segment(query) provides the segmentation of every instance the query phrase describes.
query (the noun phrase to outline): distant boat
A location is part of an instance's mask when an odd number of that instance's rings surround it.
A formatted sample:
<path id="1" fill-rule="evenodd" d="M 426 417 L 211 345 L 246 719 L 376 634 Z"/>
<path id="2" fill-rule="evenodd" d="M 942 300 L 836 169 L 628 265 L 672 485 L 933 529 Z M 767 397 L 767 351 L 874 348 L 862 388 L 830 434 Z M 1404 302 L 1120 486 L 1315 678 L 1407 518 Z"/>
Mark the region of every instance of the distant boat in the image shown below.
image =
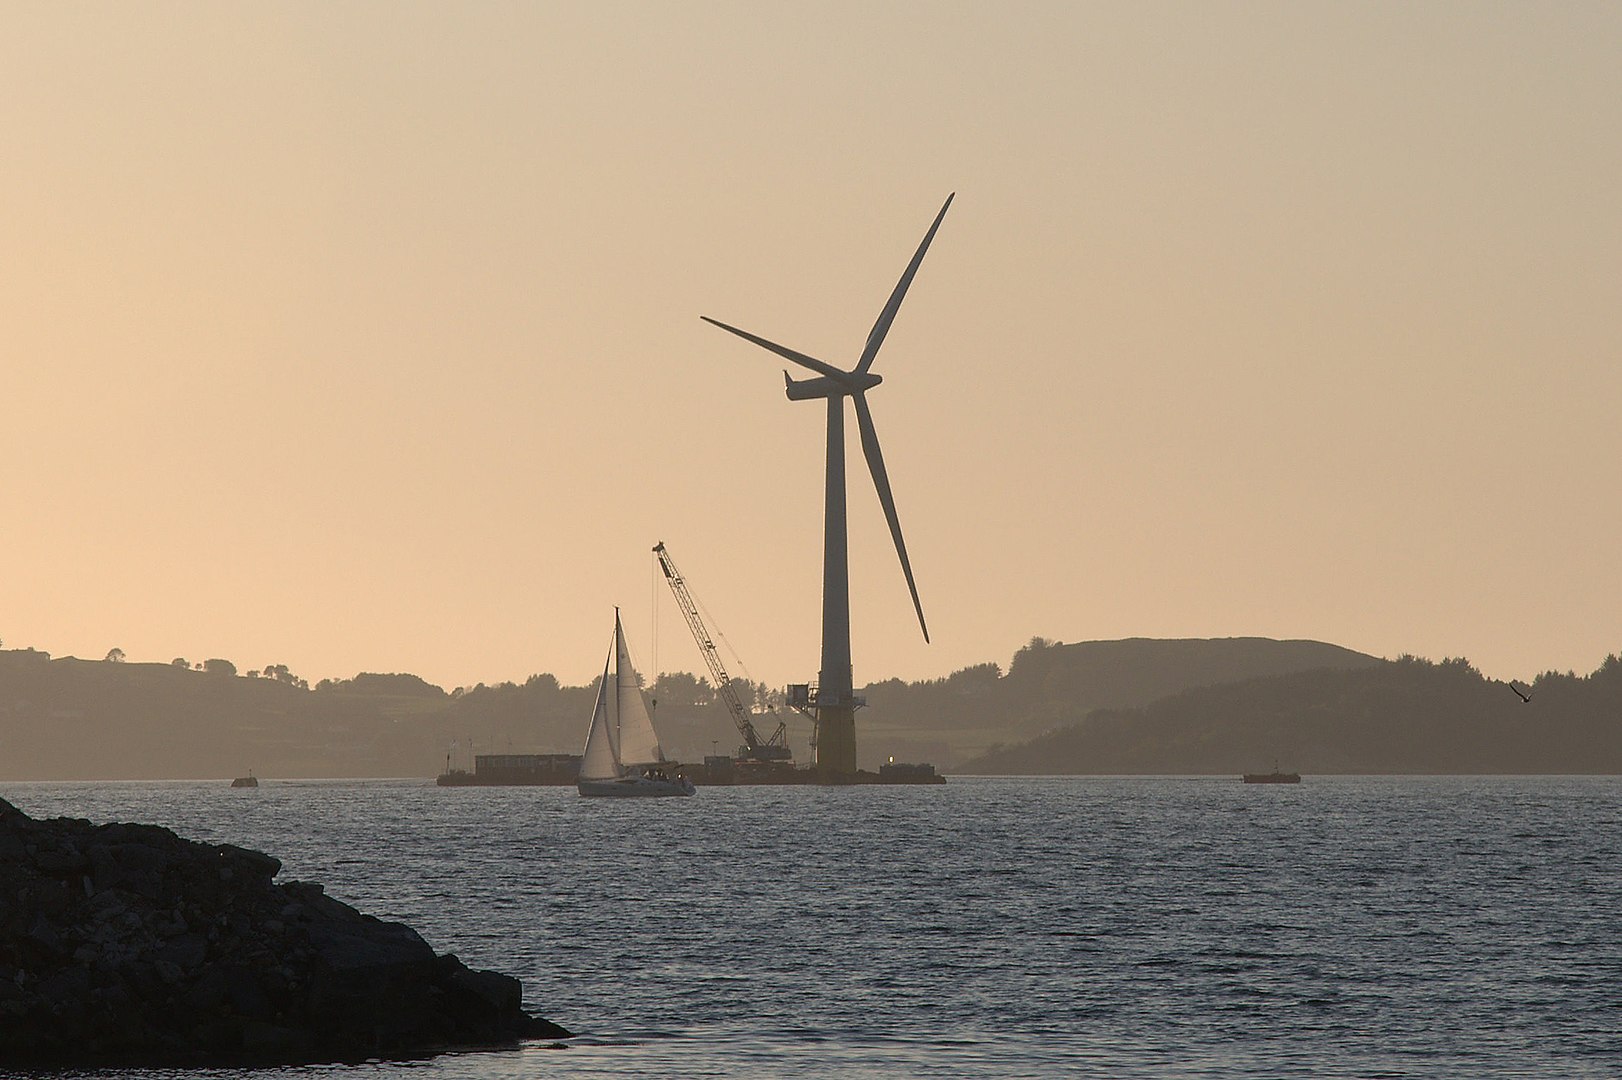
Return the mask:
<path id="1" fill-rule="evenodd" d="M 239 777 L 232 780 L 231 787 L 236 788 L 255 788 L 259 787 L 257 779 L 251 773 L 244 777 Z"/>
<path id="2" fill-rule="evenodd" d="M 577 780 L 577 790 L 581 796 L 633 797 L 690 796 L 696 792 L 693 783 L 685 777 L 674 774 L 674 764 L 665 758 L 628 652 L 617 608 L 614 635 L 598 693 Z"/>
<path id="3" fill-rule="evenodd" d="M 1277 762 L 1275 760 L 1274 769 L 1271 773 L 1252 773 L 1243 774 L 1243 783 L 1248 784 L 1292 784 L 1299 783 L 1301 778 L 1299 774 L 1294 772 L 1285 773 L 1278 770 Z"/>

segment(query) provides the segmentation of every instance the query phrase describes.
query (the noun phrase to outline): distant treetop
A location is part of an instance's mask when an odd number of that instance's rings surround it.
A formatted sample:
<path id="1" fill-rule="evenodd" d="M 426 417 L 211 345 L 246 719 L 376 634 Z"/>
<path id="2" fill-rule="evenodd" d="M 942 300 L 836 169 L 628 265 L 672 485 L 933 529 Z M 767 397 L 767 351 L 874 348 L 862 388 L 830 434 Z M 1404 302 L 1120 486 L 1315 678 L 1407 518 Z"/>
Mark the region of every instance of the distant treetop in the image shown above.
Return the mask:
<path id="1" fill-rule="evenodd" d="M 359 695 L 384 696 L 444 697 L 447 693 L 441 688 L 427 682 L 417 675 L 406 673 L 359 673 L 351 680 L 322 680 L 316 686 L 317 691 Z M 268 675 L 273 669 L 266 669 Z"/>

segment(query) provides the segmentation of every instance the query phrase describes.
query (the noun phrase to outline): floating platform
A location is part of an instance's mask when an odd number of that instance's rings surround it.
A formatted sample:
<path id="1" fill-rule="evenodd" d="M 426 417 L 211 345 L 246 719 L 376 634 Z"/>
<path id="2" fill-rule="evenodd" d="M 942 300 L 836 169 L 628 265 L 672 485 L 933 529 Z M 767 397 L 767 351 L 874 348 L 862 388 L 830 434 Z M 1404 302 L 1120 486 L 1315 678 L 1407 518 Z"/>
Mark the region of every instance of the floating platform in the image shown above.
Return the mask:
<path id="1" fill-rule="evenodd" d="M 706 757 L 703 765 L 683 767 L 683 772 L 698 786 L 815 785 L 821 786 L 943 784 L 946 780 L 929 764 L 885 764 L 877 773 L 860 769 L 854 774 L 832 773 L 813 766 L 797 767 L 788 762 L 774 761 L 766 762 L 720 757 Z"/>
<path id="2" fill-rule="evenodd" d="M 929 764 L 892 763 L 881 766 L 878 772 L 860 770 L 854 774 L 835 774 L 813 767 L 798 767 L 784 761 L 758 761 L 719 756 L 706 757 L 702 765 L 677 765 L 675 771 L 700 786 L 817 785 L 828 786 L 945 784 L 945 779 Z M 477 755 L 473 770 L 451 769 L 436 777 L 438 786 L 573 786 L 576 782 L 582 756 L 570 754 L 508 755 Z"/>

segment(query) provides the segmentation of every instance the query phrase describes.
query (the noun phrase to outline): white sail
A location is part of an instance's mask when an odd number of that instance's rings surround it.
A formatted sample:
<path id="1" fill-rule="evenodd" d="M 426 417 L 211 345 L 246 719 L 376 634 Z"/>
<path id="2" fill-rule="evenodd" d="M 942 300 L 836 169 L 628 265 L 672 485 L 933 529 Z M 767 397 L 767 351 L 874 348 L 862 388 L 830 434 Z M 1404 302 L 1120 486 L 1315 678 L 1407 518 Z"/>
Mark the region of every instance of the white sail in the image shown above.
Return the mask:
<path id="1" fill-rule="evenodd" d="M 579 772 L 580 778 L 590 780 L 610 780 L 618 778 L 621 772 L 614 737 L 616 725 L 612 704 L 616 696 L 615 685 L 611 678 L 609 665 L 606 661 L 594 708 L 593 716 Z M 611 649 L 610 658 L 615 650 Z"/>
<path id="2" fill-rule="evenodd" d="M 618 719 L 617 744 L 619 762 L 622 767 L 653 764 L 665 760 L 645 702 L 616 611 L 615 642 L 617 676 L 615 690 Z"/>

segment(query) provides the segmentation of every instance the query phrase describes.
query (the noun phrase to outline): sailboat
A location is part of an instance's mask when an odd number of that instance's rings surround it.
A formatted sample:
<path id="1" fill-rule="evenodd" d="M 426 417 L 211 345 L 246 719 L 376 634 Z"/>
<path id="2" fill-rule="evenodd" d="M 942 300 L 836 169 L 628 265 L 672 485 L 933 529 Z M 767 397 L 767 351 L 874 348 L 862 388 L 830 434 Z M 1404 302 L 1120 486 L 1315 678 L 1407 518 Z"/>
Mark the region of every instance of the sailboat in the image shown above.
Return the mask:
<path id="1" fill-rule="evenodd" d="M 674 773 L 674 764 L 665 759 L 634 669 L 616 608 L 614 636 L 598 691 L 576 786 L 581 796 L 637 797 L 690 796 L 696 792 L 691 781 Z"/>

